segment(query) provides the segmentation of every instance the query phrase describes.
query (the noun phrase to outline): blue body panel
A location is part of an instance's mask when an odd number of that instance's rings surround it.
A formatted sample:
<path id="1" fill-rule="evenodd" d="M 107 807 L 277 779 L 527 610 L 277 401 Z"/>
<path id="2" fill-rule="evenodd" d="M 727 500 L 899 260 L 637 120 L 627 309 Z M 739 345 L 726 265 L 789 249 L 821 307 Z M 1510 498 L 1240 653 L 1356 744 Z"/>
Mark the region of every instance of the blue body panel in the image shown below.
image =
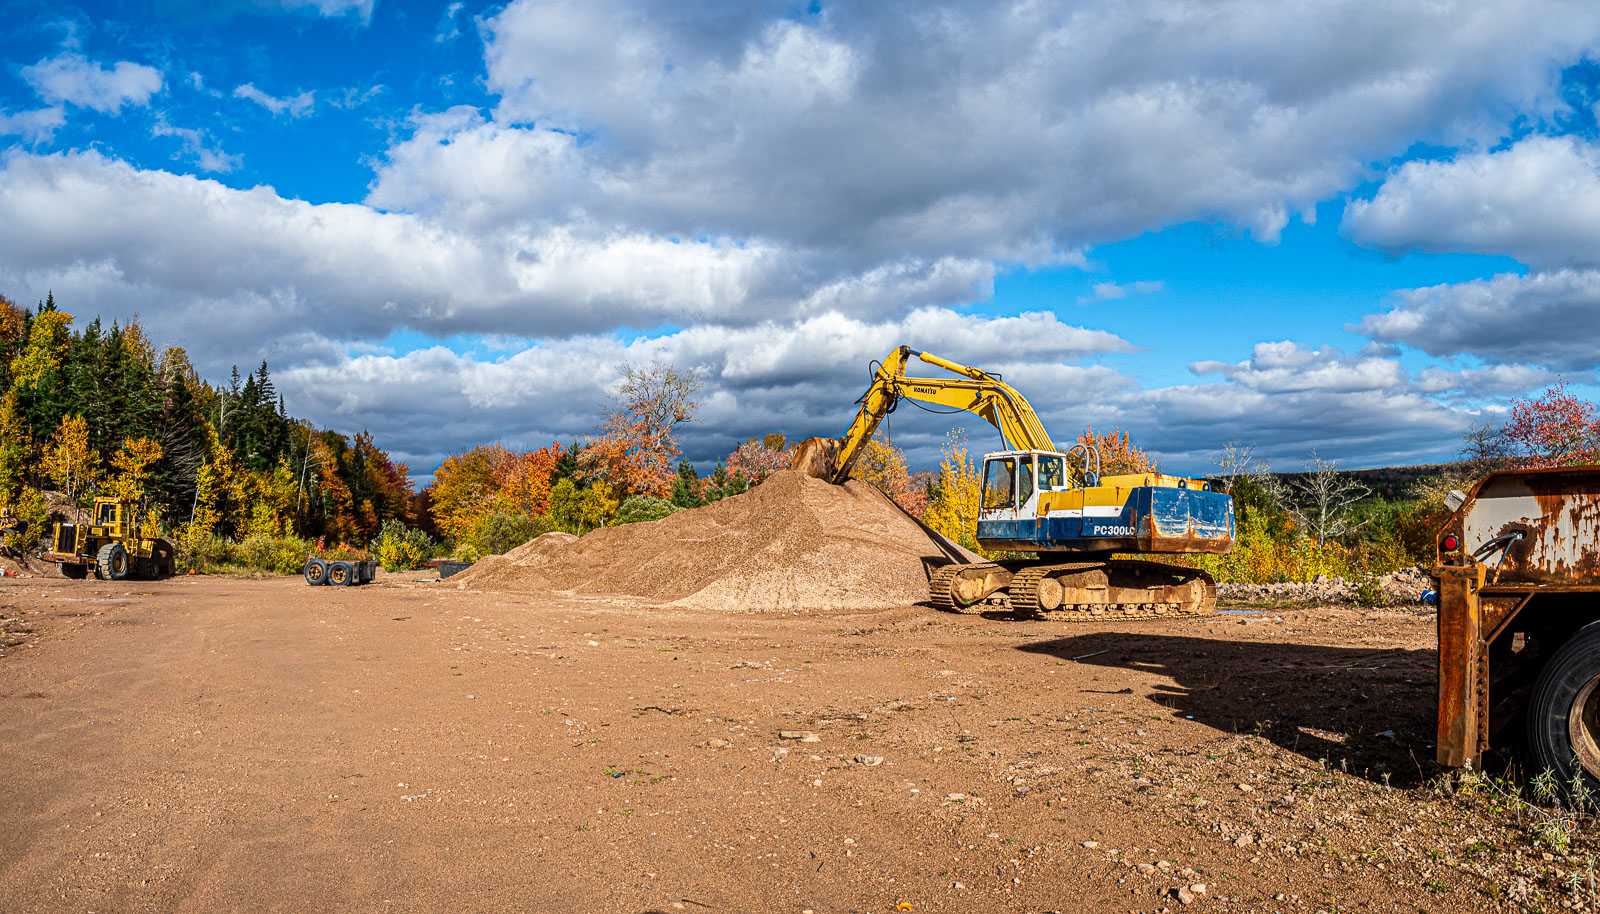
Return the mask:
<path id="1" fill-rule="evenodd" d="M 1039 551 L 1126 552 L 1226 552 L 1233 543 L 1235 532 L 1233 505 L 1230 495 L 1198 489 L 1145 486 L 1133 488 L 1117 516 L 1099 517 L 1053 516 L 1022 520 L 979 520 L 977 534 L 979 542 L 986 547 Z"/>

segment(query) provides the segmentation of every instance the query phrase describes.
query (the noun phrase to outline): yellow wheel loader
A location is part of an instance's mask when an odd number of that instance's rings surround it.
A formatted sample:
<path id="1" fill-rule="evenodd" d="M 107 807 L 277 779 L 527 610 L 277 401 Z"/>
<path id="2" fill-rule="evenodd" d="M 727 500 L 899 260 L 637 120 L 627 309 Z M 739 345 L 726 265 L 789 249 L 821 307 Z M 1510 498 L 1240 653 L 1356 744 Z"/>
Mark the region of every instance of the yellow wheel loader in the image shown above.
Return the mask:
<path id="1" fill-rule="evenodd" d="M 807 438 L 797 451 L 790 467 L 837 484 L 843 484 L 880 422 L 905 398 L 975 414 L 998 428 L 1011 449 L 985 455 L 976 539 L 985 550 L 1032 553 L 1039 558 L 951 564 L 935 569 L 930 576 L 930 602 L 946 611 L 971 612 L 1005 609 L 1024 615 L 1065 619 L 1154 617 L 1212 612 L 1216 603 L 1215 582 L 1201 570 L 1150 561 L 1112 560 L 1112 553 L 1184 554 L 1229 552 L 1235 539 L 1232 497 L 1213 491 L 1205 481 L 1153 473 L 1102 475 L 1097 449 L 1078 443 L 1064 452 L 1056 447 L 1026 398 L 995 375 L 901 345 L 877 366 L 852 425 L 841 439 Z M 906 377 L 906 364 L 913 357 L 952 373 L 957 377 Z"/>
<path id="2" fill-rule="evenodd" d="M 142 535 L 137 503 L 130 499 L 116 498 L 96 498 L 93 507 L 93 523 L 57 523 L 52 532 L 49 551 L 41 556 L 45 561 L 54 562 L 61 577 L 84 580 L 91 572 L 99 579 L 106 580 L 142 579 L 151 580 L 172 574 L 174 570 L 174 549 L 166 539 Z"/>

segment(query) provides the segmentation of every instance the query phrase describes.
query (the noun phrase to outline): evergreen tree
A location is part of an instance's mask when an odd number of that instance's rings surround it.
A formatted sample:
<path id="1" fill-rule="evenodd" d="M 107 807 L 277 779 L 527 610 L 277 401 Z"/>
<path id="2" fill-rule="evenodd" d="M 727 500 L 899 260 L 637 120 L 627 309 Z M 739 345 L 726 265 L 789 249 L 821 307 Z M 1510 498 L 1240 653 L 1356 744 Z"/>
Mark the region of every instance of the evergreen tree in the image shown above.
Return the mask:
<path id="1" fill-rule="evenodd" d="M 702 495 L 702 484 L 691 462 L 686 459 L 679 463 L 669 498 L 671 502 L 681 508 L 691 508 L 703 506 L 706 502 Z"/>

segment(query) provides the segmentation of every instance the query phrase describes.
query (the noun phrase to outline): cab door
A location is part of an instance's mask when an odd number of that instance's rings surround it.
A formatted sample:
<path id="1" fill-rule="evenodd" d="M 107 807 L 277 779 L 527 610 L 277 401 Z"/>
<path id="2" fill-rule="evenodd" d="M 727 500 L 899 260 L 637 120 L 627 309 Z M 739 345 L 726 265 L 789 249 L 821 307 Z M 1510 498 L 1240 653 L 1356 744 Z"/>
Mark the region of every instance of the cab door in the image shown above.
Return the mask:
<path id="1" fill-rule="evenodd" d="M 1034 513 L 1038 495 L 1036 489 L 1031 456 L 1024 454 L 1001 454 L 986 458 L 979 522 L 979 539 L 1004 540 L 1031 539 L 1035 533 Z"/>

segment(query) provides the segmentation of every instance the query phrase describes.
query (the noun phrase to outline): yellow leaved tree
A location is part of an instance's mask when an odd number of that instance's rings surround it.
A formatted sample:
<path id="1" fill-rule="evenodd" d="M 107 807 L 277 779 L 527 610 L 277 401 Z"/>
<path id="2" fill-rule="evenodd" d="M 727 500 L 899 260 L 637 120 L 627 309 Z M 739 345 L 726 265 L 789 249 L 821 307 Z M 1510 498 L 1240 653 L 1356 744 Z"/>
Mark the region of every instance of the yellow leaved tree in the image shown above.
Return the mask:
<path id="1" fill-rule="evenodd" d="M 69 502 L 79 506 L 84 492 L 94 488 L 100 477 L 99 464 L 100 456 L 99 451 L 90 447 L 87 423 L 84 417 L 69 415 L 63 417 L 44 454 L 43 471 L 65 494 Z"/>
<path id="2" fill-rule="evenodd" d="M 981 554 L 989 555 L 977 545 L 976 535 L 978 515 L 981 501 L 981 480 L 979 471 L 970 457 L 964 430 L 958 429 L 949 433 L 941 452 L 942 458 L 924 519 L 927 525 L 947 538 Z"/>
<path id="3" fill-rule="evenodd" d="M 105 487 L 108 494 L 137 501 L 144 499 L 146 485 L 150 478 L 149 467 L 162 456 L 162 449 L 159 443 L 147 437 L 125 439 L 122 447 L 111 459 L 112 474 Z"/>

